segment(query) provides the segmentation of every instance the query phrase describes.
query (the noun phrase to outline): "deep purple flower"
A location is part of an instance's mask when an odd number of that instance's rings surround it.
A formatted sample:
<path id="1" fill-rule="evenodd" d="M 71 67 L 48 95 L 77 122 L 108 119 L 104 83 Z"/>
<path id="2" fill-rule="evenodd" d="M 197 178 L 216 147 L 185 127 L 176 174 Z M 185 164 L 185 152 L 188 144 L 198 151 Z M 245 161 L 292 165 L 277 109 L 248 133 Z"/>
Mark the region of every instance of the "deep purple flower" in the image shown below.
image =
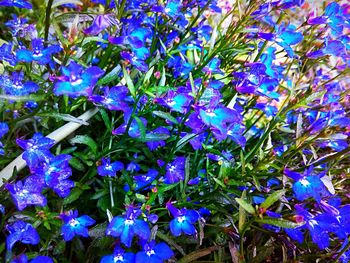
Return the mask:
<path id="1" fill-rule="evenodd" d="M 55 143 L 55 141 L 49 138 L 45 137 L 40 133 L 35 133 L 31 139 L 27 140 L 25 140 L 17 139 L 16 142 L 21 148 L 25 150 L 23 154 L 23 158 L 26 162 L 28 165 L 30 169 L 32 169 L 37 166 L 41 163 L 44 162 L 48 162 L 48 161 L 52 156 L 52 155 L 49 150 Z"/>
<path id="2" fill-rule="evenodd" d="M 0 0 L 0 6 L 12 6 L 20 8 L 31 9 L 32 9 L 32 6 L 28 1 L 24 0 Z"/>
<path id="3" fill-rule="evenodd" d="M 157 245 L 155 241 L 152 241 L 148 243 L 145 242 L 143 245 L 143 251 L 138 252 L 136 255 L 136 261 L 134 262 L 153 263 L 160 263 L 165 261 L 171 258 L 174 254 L 173 252 L 168 245 L 163 242 L 159 242 Z"/>
<path id="4" fill-rule="evenodd" d="M 86 215 L 85 215 L 78 217 L 78 212 L 79 211 L 75 210 L 74 211 L 70 211 L 60 215 L 61 219 L 63 220 L 64 224 L 61 229 L 62 234 L 65 241 L 69 241 L 73 239 L 76 235 L 87 237 L 89 236 L 87 227 L 92 225 L 96 222 L 92 218 Z"/>
<path id="5" fill-rule="evenodd" d="M 85 69 L 80 65 L 73 61 L 66 67 L 62 67 L 62 71 L 63 75 L 55 78 L 59 80 L 54 84 L 54 93 L 57 95 L 68 95 L 72 97 L 76 97 L 81 95 L 86 96 L 91 96 L 92 91 L 98 80 L 105 72 L 98 67 L 94 66 Z"/>
<path id="6" fill-rule="evenodd" d="M 151 233 L 148 225 L 145 221 L 141 219 L 136 219 L 141 215 L 142 211 L 139 209 L 132 206 L 128 206 L 125 216 L 120 216 L 114 217 L 108 226 L 106 231 L 106 235 L 110 235 L 116 237 L 120 237 L 121 242 L 126 246 L 129 247 L 131 246 L 132 240 L 135 235 L 142 239 L 142 240 L 146 240 L 150 237 Z"/>
<path id="7" fill-rule="evenodd" d="M 23 96 L 35 92 L 39 89 L 39 87 L 35 82 L 29 81 L 24 82 L 24 74 L 21 70 L 20 72 L 13 72 L 11 77 L 7 76 L 0 76 L 0 87 L 4 90 L 6 94 L 17 96 Z"/>
<path id="8" fill-rule="evenodd" d="M 116 172 L 121 170 L 124 169 L 124 164 L 118 161 L 111 163 L 110 162 L 110 158 L 102 158 L 101 161 L 102 161 L 102 165 L 98 166 L 97 169 L 99 175 L 102 176 L 109 176 L 114 177 L 116 176 Z"/>
<path id="9" fill-rule="evenodd" d="M 171 232 L 174 236 L 179 236 L 183 233 L 187 235 L 193 235 L 197 233 L 196 229 L 193 225 L 199 220 L 200 216 L 198 212 L 194 210 L 188 210 L 185 208 L 180 209 L 180 210 L 175 207 L 169 202 L 165 205 L 174 218 L 169 224 Z"/>
<path id="10" fill-rule="evenodd" d="M 25 222 L 21 220 L 19 220 L 10 225 L 6 226 L 6 228 L 9 232 L 9 234 L 6 239 L 7 250 L 11 251 L 15 243 L 19 241 L 20 242 L 26 244 L 38 245 L 40 238 L 35 228 L 29 223 Z"/>
<path id="11" fill-rule="evenodd" d="M 52 55 L 61 51 L 62 50 L 60 46 L 58 45 L 51 45 L 46 48 L 44 46 L 43 39 L 33 39 L 32 42 L 32 49 L 30 50 L 24 49 L 20 49 L 16 51 L 16 57 L 18 61 L 22 61 L 28 63 L 34 61 L 42 65 L 52 62 Z"/>
<path id="12" fill-rule="evenodd" d="M 167 164 L 166 169 L 165 180 L 163 181 L 167 184 L 171 184 L 179 182 L 180 180 L 184 180 L 185 176 L 185 166 L 186 158 L 184 157 L 176 157 L 175 160 Z"/>
<path id="13" fill-rule="evenodd" d="M 42 180 L 37 176 L 31 176 L 26 179 L 24 184 L 20 180 L 13 184 L 6 184 L 6 188 L 10 193 L 17 208 L 17 209 L 21 211 L 29 205 L 34 205 L 45 206 L 47 202 L 46 198 L 41 193 L 43 187 Z"/>
<path id="14" fill-rule="evenodd" d="M 113 254 L 104 256 L 101 260 L 100 263 L 117 263 L 121 262 L 130 263 L 134 263 L 135 261 L 135 254 L 134 254 L 130 252 L 125 252 L 120 246 L 116 246 L 113 252 Z"/>

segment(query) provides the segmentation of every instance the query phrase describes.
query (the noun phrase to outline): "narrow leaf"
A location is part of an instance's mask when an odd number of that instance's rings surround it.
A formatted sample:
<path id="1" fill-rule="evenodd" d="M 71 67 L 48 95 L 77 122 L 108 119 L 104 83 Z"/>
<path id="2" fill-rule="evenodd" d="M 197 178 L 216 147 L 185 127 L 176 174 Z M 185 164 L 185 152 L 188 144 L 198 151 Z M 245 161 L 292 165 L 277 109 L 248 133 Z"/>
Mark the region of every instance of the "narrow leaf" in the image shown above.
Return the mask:
<path id="1" fill-rule="evenodd" d="M 268 196 L 264 202 L 262 203 L 260 207 L 266 209 L 273 205 L 276 202 L 282 198 L 285 194 L 286 190 L 284 189 L 276 191 L 275 192 Z"/>
<path id="2" fill-rule="evenodd" d="M 241 198 L 235 198 L 236 202 L 246 211 L 250 214 L 255 214 L 255 210 L 253 206 L 243 199 Z"/>

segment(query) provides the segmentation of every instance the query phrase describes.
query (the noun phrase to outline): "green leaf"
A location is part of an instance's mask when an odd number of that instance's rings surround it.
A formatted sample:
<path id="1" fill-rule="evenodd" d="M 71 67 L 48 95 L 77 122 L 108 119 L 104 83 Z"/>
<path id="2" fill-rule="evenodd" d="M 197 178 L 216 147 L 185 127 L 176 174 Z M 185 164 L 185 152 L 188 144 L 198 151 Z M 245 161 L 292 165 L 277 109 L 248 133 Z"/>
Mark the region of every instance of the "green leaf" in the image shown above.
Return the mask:
<path id="1" fill-rule="evenodd" d="M 116 66 L 116 67 L 111 70 L 113 71 L 111 71 L 104 76 L 103 78 L 99 79 L 98 84 L 99 85 L 103 85 L 107 84 L 111 82 L 119 77 L 119 75 L 118 75 L 121 70 L 121 66 L 119 65 Z"/>
<path id="2" fill-rule="evenodd" d="M 235 198 L 236 202 L 246 211 L 250 214 L 255 214 L 256 211 L 255 210 L 253 206 L 245 200 L 241 198 Z"/>
<path id="3" fill-rule="evenodd" d="M 157 116 L 172 122 L 175 124 L 179 124 L 175 117 L 174 117 L 169 113 L 161 111 L 153 111 L 153 115 L 154 114 Z"/>
<path id="4" fill-rule="evenodd" d="M 136 121 L 140 130 L 141 136 L 140 140 L 144 142 L 145 140 L 146 142 L 146 129 L 143 123 L 139 117 L 135 116 L 133 116 L 133 117 Z"/>
<path id="5" fill-rule="evenodd" d="M 95 155 L 98 147 L 95 141 L 90 137 L 86 135 L 78 135 L 76 136 L 70 140 L 71 145 L 72 144 L 76 144 L 76 143 L 80 144 L 84 144 L 88 146 L 92 151 Z"/>
<path id="6" fill-rule="evenodd" d="M 305 222 L 299 223 L 298 223 L 287 220 L 280 218 L 265 218 L 261 219 L 257 219 L 256 222 L 264 224 L 267 224 L 276 226 L 284 228 L 294 228 L 299 227 L 305 224 L 303 223 Z"/>
<path id="7" fill-rule="evenodd" d="M 110 129 L 111 131 L 112 126 L 111 122 L 107 113 L 105 109 L 103 108 L 99 108 L 99 111 L 103 120 L 105 124 L 109 131 Z"/>
<path id="8" fill-rule="evenodd" d="M 130 76 L 124 66 L 123 69 L 123 74 L 128 88 L 132 96 L 135 97 L 136 95 L 136 90 L 132 80 Z"/>
<path id="9" fill-rule="evenodd" d="M 264 202 L 260 205 L 260 207 L 266 209 L 273 205 L 276 202 L 282 198 L 285 194 L 286 190 L 284 189 L 276 191 L 275 192 L 268 196 Z"/>
<path id="10" fill-rule="evenodd" d="M 83 190 L 79 188 L 74 188 L 71 192 L 69 196 L 64 199 L 63 204 L 64 205 L 70 204 L 71 203 L 78 199 L 83 192 Z"/>
<path id="11" fill-rule="evenodd" d="M 107 44 L 109 43 L 108 41 L 100 37 L 94 36 L 90 36 L 92 37 L 85 37 L 83 41 L 82 46 L 83 46 L 90 42 L 99 42 Z"/>
<path id="12" fill-rule="evenodd" d="M 154 70 L 154 66 L 152 67 L 151 67 L 145 75 L 143 82 L 143 84 L 145 84 L 149 83 L 150 79 L 152 76 Z"/>
<path id="13" fill-rule="evenodd" d="M 145 140 L 145 142 L 152 141 L 160 141 L 168 139 L 171 136 L 167 134 L 158 134 L 148 133 L 150 134 L 146 134 L 144 142 Z"/>
<path id="14" fill-rule="evenodd" d="M 85 171 L 85 167 L 81 161 L 79 161 L 81 160 L 75 157 L 74 157 L 70 159 L 69 162 L 70 166 L 71 166 L 77 170 L 85 172 L 83 171 Z"/>

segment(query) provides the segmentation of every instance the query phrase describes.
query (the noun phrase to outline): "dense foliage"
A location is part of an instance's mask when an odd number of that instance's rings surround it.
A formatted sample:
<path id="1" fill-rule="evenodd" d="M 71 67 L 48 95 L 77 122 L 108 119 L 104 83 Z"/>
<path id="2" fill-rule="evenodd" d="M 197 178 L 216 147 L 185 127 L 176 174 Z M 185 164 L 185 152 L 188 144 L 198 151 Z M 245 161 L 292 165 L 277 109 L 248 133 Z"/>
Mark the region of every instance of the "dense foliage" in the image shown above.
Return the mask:
<path id="1" fill-rule="evenodd" d="M 348 191 L 350 115 L 349 111 L 350 5 L 342 2 L 297 0 L 189 0 L 0 0 L 0 171 L 0 206 L 1 224 L 0 261 L 13 263 L 74 262 L 182 262 L 349 262 L 350 207 Z"/>

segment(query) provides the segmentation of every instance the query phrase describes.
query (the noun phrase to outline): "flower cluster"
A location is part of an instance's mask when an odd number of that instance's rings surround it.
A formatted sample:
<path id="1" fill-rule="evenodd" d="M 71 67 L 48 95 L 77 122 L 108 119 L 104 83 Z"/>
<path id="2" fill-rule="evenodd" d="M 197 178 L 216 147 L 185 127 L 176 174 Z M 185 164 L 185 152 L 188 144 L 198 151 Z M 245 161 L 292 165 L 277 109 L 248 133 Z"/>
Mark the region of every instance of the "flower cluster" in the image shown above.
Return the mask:
<path id="1" fill-rule="evenodd" d="M 310 261 L 328 260 L 349 262 L 350 208 L 348 191 L 350 116 L 349 76 L 350 48 L 350 5 L 341 1 L 283 0 L 266 1 L 184 0 L 136 0 L 48 1 L 46 8 L 39 3 L 26 0 L 0 0 L 3 37 L 0 44 L 0 185 L 6 189 L 0 193 L 0 208 L 4 230 L 1 235 L 6 242 L 6 249 L 0 249 L 0 259 L 6 262 L 123 262 L 224 261 L 231 257 L 247 262 L 263 260 L 278 262 L 289 260 Z"/>

